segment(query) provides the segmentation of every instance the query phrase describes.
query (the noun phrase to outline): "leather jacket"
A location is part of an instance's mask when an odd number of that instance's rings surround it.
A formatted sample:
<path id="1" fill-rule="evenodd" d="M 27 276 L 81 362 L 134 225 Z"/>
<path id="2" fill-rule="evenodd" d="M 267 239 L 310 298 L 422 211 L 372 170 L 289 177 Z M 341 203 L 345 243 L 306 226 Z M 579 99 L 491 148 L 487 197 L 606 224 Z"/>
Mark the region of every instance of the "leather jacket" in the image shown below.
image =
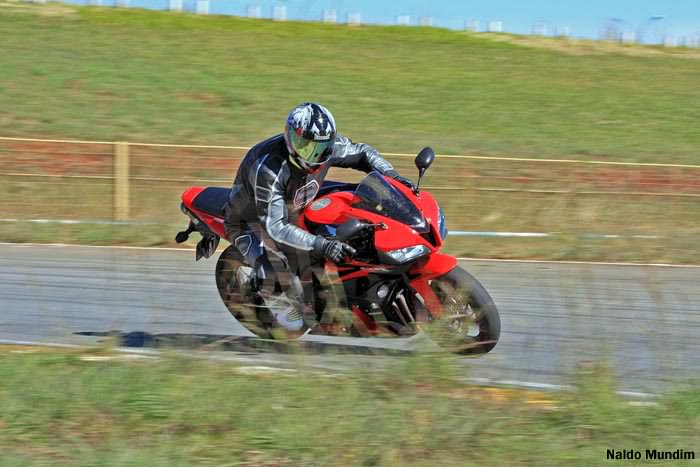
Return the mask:
<path id="1" fill-rule="evenodd" d="M 251 148 L 240 164 L 226 210 L 225 221 L 226 232 L 229 237 L 252 223 L 259 223 L 264 229 L 272 240 L 279 244 L 305 251 L 312 251 L 316 236 L 299 228 L 289 220 L 296 217 L 300 211 L 316 197 L 322 185 L 330 167 L 353 168 L 367 173 L 376 171 L 382 174 L 395 173 L 391 164 L 379 155 L 377 150 L 366 144 L 355 144 L 347 138 L 338 134 L 329 162 L 316 173 L 308 174 L 289 162 L 289 154 L 282 134 L 263 141 Z"/>

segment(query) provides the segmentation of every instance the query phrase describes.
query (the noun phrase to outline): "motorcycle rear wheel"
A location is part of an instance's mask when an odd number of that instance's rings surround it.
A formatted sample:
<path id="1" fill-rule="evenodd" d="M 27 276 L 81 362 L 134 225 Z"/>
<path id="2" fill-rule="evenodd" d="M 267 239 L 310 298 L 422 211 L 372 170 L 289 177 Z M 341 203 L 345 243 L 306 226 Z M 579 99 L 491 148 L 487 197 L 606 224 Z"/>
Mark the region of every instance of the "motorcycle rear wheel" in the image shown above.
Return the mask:
<path id="1" fill-rule="evenodd" d="M 252 290 L 251 284 L 244 280 L 245 274 L 241 268 L 249 269 L 237 247 L 230 244 L 221 254 L 217 262 L 215 275 L 218 292 L 224 304 L 236 320 L 252 333 L 262 338 L 273 338 L 272 331 L 276 323 L 274 317 Z"/>
<path id="2" fill-rule="evenodd" d="M 431 281 L 431 286 L 443 306 L 443 316 L 430 324 L 428 333 L 433 340 L 446 350 L 462 355 L 475 355 L 488 353 L 495 347 L 500 335 L 500 317 L 497 309 L 492 299 L 484 287 L 470 274 L 458 266 L 444 275 Z"/>

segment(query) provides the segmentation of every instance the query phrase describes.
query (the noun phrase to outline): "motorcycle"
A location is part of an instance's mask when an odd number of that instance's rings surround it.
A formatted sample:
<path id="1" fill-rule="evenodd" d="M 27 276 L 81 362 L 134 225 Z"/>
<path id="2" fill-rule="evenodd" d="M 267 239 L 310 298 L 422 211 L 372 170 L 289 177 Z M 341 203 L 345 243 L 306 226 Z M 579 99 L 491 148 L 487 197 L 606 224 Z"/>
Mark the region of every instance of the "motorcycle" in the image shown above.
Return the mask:
<path id="1" fill-rule="evenodd" d="M 484 287 L 458 264 L 457 258 L 440 252 L 448 232 L 443 211 L 430 193 L 420 190 L 421 179 L 436 158 L 432 148 L 424 148 L 414 160 L 420 175 L 415 190 L 376 172 L 369 173 L 359 184 L 326 181 L 312 202 L 305 207 L 296 220 L 297 226 L 314 234 L 346 242 L 356 249 L 357 254 L 338 265 L 317 258 L 312 266 L 314 310 L 319 325 L 306 331 L 314 334 L 338 336 L 407 338 L 423 333 L 443 348 L 462 355 L 487 353 L 495 347 L 500 335 L 500 317 L 494 302 Z M 275 320 L 258 288 L 254 270 L 235 245 L 230 245 L 220 254 L 216 267 L 216 282 L 221 298 L 232 315 L 252 333 L 263 338 L 275 337 Z M 183 192 L 181 210 L 191 219 L 187 230 L 178 233 L 175 240 L 181 244 L 195 231 L 203 236 L 196 248 L 196 260 L 213 255 L 224 235 L 224 209 L 231 189 L 215 187 L 192 187 Z M 344 309 L 345 322 L 339 326 L 336 319 L 327 320 L 328 314 L 336 315 L 339 306 Z M 329 297 L 337 297 L 339 288 L 344 296 L 333 302 Z"/>

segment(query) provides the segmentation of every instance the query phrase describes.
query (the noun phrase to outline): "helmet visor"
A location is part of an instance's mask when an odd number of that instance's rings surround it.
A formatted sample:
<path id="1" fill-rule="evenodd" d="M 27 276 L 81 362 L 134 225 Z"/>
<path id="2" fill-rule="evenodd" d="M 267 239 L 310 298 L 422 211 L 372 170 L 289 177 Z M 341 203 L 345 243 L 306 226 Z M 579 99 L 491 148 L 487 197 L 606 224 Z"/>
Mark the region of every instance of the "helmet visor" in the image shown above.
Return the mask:
<path id="1" fill-rule="evenodd" d="M 293 148 L 298 156 L 311 164 L 316 164 L 324 162 L 327 158 L 334 143 L 333 138 L 326 141 L 316 141 L 310 140 L 298 135 L 294 132 L 291 132 L 291 141 Z"/>

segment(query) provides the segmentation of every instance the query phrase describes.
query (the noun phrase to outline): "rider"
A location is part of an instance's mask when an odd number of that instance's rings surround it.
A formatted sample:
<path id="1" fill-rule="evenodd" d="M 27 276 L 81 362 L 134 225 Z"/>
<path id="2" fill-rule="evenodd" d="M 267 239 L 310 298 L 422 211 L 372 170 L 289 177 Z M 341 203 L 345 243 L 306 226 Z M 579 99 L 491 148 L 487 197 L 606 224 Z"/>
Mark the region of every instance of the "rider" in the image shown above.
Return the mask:
<path id="1" fill-rule="evenodd" d="M 414 185 L 411 181 L 399 175 L 389 162 L 382 158 L 377 150 L 366 144 L 354 144 L 347 138 L 337 133 L 334 118 L 326 108 L 316 103 L 304 103 L 293 108 L 287 117 L 284 133 L 270 138 L 257 144 L 246 154 L 239 167 L 225 212 L 225 228 L 227 237 L 254 268 L 264 294 L 266 304 L 283 327 L 292 331 L 300 330 L 304 323 L 299 306 L 289 306 L 293 301 L 288 299 L 281 287 L 287 288 L 308 267 L 310 254 L 339 263 L 343 258 L 355 255 L 355 250 L 346 243 L 314 235 L 296 226 L 293 222 L 301 210 L 317 196 L 330 167 L 354 168 L 368 173 L 375 171 L 395 179 L 412 189 Z"/>

